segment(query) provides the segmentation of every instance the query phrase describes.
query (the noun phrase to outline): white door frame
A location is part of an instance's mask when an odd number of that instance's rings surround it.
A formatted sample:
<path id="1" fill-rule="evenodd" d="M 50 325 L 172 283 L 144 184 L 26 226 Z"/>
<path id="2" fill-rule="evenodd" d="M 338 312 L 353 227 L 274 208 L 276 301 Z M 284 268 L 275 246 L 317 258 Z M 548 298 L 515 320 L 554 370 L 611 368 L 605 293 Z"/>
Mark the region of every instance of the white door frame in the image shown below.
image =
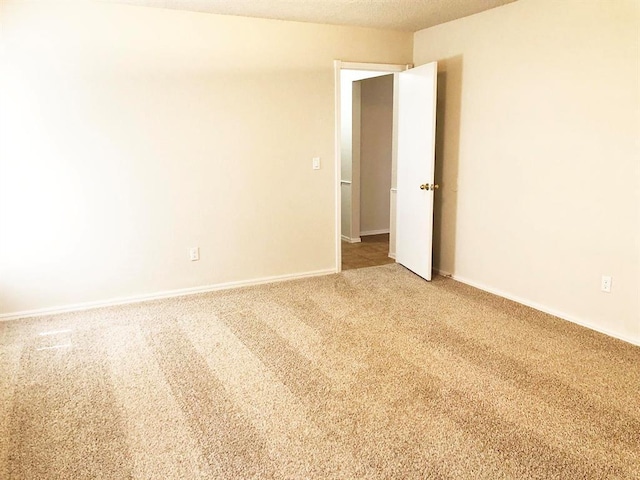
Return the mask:
<path id="1" fill-rule="evenodd" d="M 336 251 L 335 262 L 335 271 L 340 273 L 341 269 L 341 169 L 341 86 L 341 70 L 363 70 L 392 73 L 396 74 L 412 67 L 411 63 L 402 65 L 394 64 L 361 63 L 345 62 L 338 60 L 334 60 L 335 112 L 335 166 L 334 164 L 335 178 L 334 184 L 335 192 L 334 200 L 335 206 L 335 247 Z M 394 159 L 395 153 L 396 121 L 397 115 L 397 100 L 395 84 L 397 84 L 394 78 L 393 112 L 394 134 Z"/>

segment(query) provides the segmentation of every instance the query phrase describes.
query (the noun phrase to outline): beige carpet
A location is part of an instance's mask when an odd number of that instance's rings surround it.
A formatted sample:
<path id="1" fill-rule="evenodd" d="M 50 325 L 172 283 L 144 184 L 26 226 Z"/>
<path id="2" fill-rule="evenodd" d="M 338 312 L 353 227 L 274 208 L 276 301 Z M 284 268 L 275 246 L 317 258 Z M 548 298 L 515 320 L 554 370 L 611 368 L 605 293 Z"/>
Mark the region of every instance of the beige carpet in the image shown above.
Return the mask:
<path id="1" fill-rule="evenodd" d="M 0 478 L 35 479 L 83 479 L 300 478 L 585 479 L 640 478 L 640 349 L 439 276 L 430 285 L 395 264 L 319 278 L 0 324 Z"/>

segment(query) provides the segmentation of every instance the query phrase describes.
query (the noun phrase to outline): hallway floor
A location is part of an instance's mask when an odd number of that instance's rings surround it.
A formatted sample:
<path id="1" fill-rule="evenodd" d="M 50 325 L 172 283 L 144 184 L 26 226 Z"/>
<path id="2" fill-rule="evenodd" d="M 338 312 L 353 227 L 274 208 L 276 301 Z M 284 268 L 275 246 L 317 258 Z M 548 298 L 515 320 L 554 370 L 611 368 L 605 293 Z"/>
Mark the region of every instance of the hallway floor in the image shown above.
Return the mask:
<path id="1" fill-rule="evenodd" d="M 394 263 L 396 261 L 388 256 L 389 250 L 389 234 L 363 236 L 361 243 L 354 243 L 342 242 L 342 270 L 348 270 Z"/>

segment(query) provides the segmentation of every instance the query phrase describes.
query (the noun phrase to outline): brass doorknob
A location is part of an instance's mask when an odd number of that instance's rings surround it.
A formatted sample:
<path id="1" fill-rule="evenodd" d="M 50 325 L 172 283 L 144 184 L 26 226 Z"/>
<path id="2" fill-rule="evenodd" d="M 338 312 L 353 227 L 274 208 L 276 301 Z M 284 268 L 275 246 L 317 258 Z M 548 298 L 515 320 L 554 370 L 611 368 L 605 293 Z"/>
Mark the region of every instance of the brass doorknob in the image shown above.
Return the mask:
<path id="1" fill-rule="evenodd" d="M 424 189 L 429 190 L 429 184 L 422 184 L 421 186 L 420 184 L 420 189 L 424 190 L 426 190 Z"/>
<path id="2" fill-rule="evenodd" d="M 434 184 L 433 186 L 432 184 L 432 189 L 434 190 L 439 188 L 439 185 L 438 184 Z"/>

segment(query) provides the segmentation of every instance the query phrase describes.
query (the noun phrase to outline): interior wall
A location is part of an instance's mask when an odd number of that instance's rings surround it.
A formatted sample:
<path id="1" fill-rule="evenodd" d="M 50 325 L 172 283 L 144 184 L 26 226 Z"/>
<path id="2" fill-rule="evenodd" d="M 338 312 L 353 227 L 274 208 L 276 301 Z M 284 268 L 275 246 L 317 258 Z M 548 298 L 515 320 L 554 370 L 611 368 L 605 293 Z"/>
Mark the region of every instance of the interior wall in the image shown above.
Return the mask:
<path id="1" fill-rule="evenodd" d="M 351 113 L 351 180 L 351 210 L 350 215 L 351 235 L 350 242 L 360 242 L 360 216 L 361 166 L 360 158 L 361 140 L 361 86 L 359 81 L 352 82 Z"/>
<path id="2" fill-rule="evenodd" d="M 360 235 L 383 233 L 388 233 L 390 224 L 390 199 L 392 155 L 393 107 L 393 74 L 360 81 L 361 94 L 360 153 Z"/>
<path id="3" fill-rule="evenodd" d="M 341 235 L 344 240 L 350 241 L 354 236 L 352 226 L 352 211 L 353 167 L 352 163 L 353 127 L 353 81 L 358 78 L 357 71 L 344 70 L 340 72 L 340 95 L 341 99 L 340 104 L 340 140 L 341 158 L 340 162 L 341 176 Z"/>
<path id="4" fill-rule="evenodd" d="M 636 343 L 640 343 L 640 152 L 639 5 L 637 1 L 523 0 L 415 33 L 414 64 L 439 61 L 439 94 L 437 162 L 440 202 L 436 216 L 436 267 L 455 277 Z M 612 293 L 600 292 L 601 275 L 613 276 Z"/>
<path id="5" fill-rule="evenodd" d="M 397 173 L 398 133 L 398 118 L 399 80 L 399 74 L 395 72 L 393 83 L 393 95 L 392 142 L 392 157 L 391 178 L 390 201 L 390 223 L 389 246 L 389 257 L 396 259 L 396 227 L 397 205 Z"/>
<path id="6" fill-rule="evenodd" d="M 188 288 L 300 274 L 329 272 L 335 269 L 334 60 L 382 63 L 410 63 L 413 35 L 401 32 L 255 19 L 94 2 L 68 3 L 25 3 L 4 0 L 0 5 L 0 102 L 0 315 Z M 189 262 L 188 248 L 199 245 L 201 261 Z M 314 156 L 322 157 L 322 169 L 312 170 Z"/>

